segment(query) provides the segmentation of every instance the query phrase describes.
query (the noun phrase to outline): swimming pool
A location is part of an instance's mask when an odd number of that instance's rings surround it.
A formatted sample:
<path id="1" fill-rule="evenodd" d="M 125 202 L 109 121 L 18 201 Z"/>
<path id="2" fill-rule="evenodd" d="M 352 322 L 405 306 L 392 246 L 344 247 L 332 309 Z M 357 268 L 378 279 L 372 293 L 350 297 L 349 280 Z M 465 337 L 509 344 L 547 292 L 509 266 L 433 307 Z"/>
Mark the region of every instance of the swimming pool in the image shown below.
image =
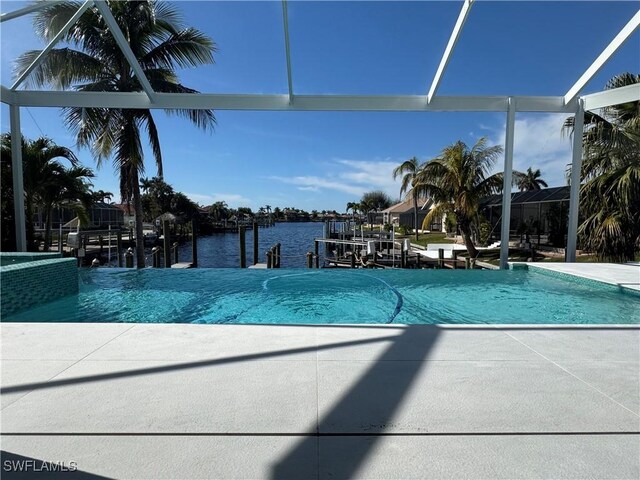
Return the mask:
<path id="1" fill-rule="evenodd" d="M 640 296 L 634 293 L 621 293 L 614 287 L 603 284 L 572 281 L 526 270 L 487 271 L 483 270 L 259 270 L 207 269 L 181 270 L 147 269 L 139 271 L 130 269 L 97 269 L 79 271 L 80 290 L 77 294 L 7 317 L 2 321 L 37 322 L 123 322 L 146 323 L 273 323 L 283 324 L 323 323 L 380 323 L 425 324 L 433 323 L 616 324 L 640 323 Z"/>

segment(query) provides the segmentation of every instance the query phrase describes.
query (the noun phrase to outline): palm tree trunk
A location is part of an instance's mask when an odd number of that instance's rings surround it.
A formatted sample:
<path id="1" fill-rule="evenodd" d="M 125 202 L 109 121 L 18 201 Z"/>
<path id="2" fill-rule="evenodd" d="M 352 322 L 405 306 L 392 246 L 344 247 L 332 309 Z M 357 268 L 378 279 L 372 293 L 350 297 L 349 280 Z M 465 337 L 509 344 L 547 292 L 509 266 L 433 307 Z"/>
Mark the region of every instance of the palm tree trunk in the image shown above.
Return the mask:
<path id="1" fill-rule="evenodd" d="M 46 209 L 45 232 L 44 243 L 43 250 L 48 252 L 51 244 L 52 228 L 52 207 L 48 206 Z"/>
<path id="2" fill-rule="evenodd" d="M 466 247 L 469 255 L 471 258 L 475 258 L 477 256 L 478 252 L 475 246 L 471 237 L 471 232 L 470 223 L 467 219 L 462 219 L 458 215 L 458 224 Z"/>
<path id="3" fill-rule="evenodd" d="M 33 251 L 38 249 L 35 246 L 35 230 L 33 222 L 33 202 L 31 196 L 27 195 L 25 200 L 26 214 L 26 233 L 27 251 Z"/>
<path id="4" fill-rule="evenodd" d="M 414 207 L 414 219 L 415 235 L 416 243 L 419 239 L 418 226 L 418 206 L 417 199 L 416 195 L 413 195 Z"/>
<path id="5" fill-rule="evenodd" d="M 145 268 L 144 238 L 143 229 L 143 216 L 142 207 L 138 177 L 138 172 L 134 169 L 132 184 L 132 193 L 135 215 L 135 227 L 136 249 L 136 268 Z"/>

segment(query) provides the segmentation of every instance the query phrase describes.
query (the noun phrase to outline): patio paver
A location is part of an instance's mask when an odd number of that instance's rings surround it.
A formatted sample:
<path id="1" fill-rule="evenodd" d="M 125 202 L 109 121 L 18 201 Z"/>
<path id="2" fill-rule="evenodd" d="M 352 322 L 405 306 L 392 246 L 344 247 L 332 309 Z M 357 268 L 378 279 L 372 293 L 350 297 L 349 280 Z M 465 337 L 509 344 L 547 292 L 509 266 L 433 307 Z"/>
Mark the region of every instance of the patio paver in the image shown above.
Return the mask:
<path id="1" fill-rule="evenodd" d="M 640 328 L 627 326 L 420 325 L 298 326 L 33 324 L 0 324 L 3 364 L 2 448 L 13 458 L 30 458 L 52 462 L 74 460 L 88 478 L 461 478 L 637 478 L 640 467 L 640 426 L 638 382 Z"/>

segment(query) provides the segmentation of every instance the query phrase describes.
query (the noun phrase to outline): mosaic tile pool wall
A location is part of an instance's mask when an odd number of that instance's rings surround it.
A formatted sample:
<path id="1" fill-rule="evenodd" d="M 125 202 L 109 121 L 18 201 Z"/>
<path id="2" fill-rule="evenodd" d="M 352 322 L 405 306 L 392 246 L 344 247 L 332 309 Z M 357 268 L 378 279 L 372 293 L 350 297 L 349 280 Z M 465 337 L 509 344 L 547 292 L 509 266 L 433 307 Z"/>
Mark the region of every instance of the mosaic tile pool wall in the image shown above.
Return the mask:
<path id="1" fill-rule="evenodd" d="M 14 314 L 28 308 L 58 299 L 65 296 L 79 293 L 77 260 L 74 258 L 61 258 L 61 253 L 7 253 L 3 252 L 0 256 L 1 261 L 0 272 L 0 309 L 3 317 Z"/>

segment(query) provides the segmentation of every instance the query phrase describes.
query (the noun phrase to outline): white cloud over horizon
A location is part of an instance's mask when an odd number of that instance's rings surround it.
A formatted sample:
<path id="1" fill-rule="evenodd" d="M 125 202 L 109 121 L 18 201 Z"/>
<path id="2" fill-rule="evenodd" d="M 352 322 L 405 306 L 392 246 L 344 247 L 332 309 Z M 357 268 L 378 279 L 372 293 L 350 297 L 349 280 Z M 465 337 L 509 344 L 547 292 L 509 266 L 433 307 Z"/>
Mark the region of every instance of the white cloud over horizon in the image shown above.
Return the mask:
<path id="1" fill-rule="evenodd" d="M 269 179 L 295 186 L 297 190 L 310 192 L 335 191 L 352 195 L 354 200 L 358 200 L 365 192 L 373 190 L 383 190 L 394 199 L 399 196 L 399 182 L 393 180 L 392 171 L 401 162 L 388 159 L 358 160 L 335 158 L 325 163 L 328 173 L 322 176 L 317 175 L 311 176 L 270 176 Z"/>
<path id="2" fill-rule="evenodd" d="M 185 193 L 185 195 L 195 202 L 205 206 L 210 205 L 218 201 L 224 201 L 231 207 L 235 208 L 243 206 L 248 206 L 252 203 L 251 200 L 239 194 L 219 193 L 214 193 L 210 195 L 206 194 L 190 193 Z"/>
<path id="3" fill-rule="evenodd" d="M 548 183 L 549 187 L 566 185 L 565 172 L 567 166 L 571 161 L 571 142 L 568 136 L 562 136 L 562 126 L 567 116 L 566 114 L 520 114 L 515 123 L 514 142 L 514 159 L 513 166 L 515 170 L 525 171 L 528 167 L 541 170 L 542 178 Z M 500 132 L 496 128 L 490 136 L 491 143 L 504 145 L 506 132 L 504 123 Z M 496 166 L 495 171 L 502 171 L 503 165 L 501 160 Z"/>

